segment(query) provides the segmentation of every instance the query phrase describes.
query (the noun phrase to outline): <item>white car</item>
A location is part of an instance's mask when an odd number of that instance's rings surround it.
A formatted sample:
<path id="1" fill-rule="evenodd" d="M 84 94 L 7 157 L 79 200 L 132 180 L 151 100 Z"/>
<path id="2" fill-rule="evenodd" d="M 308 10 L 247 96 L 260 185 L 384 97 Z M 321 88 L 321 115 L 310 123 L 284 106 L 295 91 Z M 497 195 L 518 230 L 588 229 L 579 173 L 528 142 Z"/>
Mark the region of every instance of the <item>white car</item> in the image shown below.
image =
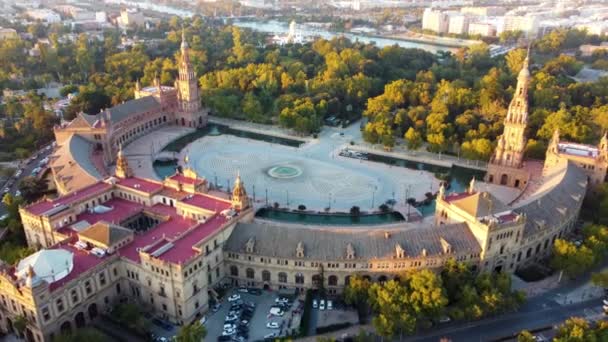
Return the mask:
<path id="1" fill-rule="evenodd" d="M 275 303 L 280 304 L 285 304 L 289 302 L 290 301 L 286 298 L 283 298 L 279 297 L 275 299 Z"/>
<path id="2" fill-rule="evenodd" d="M 236 301 L 241 299 L 241 296 L 238 294 L 234 294 L 229 297 L 228 296 L 228 301 L 231 302 Z"/>
<path id="3" fill-rule="evenodd" d="M 264 339 L 271 339 L 276 337 L 279 335 L 275 332 L 271 332 L 273 333 L 270 333 L 264 336 Z"/>
<path id="4" fill-rule="evenodd" d="M 314 299 L 312 305 L 314 309 L 317 309 L 318 307 L 318 303 L 316 299 Z"/>
<path id="5" fill-rule="evenodd" d="M 231 315 L 226 316 L 225 321 L 228 322 L 234 321 L 238 320 L 238 316 L 234 314 L 229 314 Z"/>
<path id="6" fill-rule="evenodd" d="M 236 333 L 236 329 L 227 329 L 223 330 L 222 334 L 223 336 L 227 336 L 234 335 Z"/>
<path id="7" fill-rule="evenodd" d="M 236 325 L 231 323 L 226 323 L 225 325 L 224 323 L 223 330 L 225 330 L 236 329 Z"/>
<path id="8" fill-rule="evenodd" d="M 319 310 L 325 310 L 325 300 L 322 299 L 321 301 L 320 299 Z"/>
<path id="9" fill-rule="evenodd" d="M 21 192 L 22 191 L 18 190 L 15 192 L 15 196 L 21 196 Z"/>
<path id="10" fill-rule="evenodd" d="M 272 329 L 279 329 L 280 327 L 278 323 L 276 322 L 268 322 L 266 326 L 267 328 Z"/>
<path id="11" fill-rule="evenodd" d="M 240 287 L 238 290 L 238 292 L 244 293 L 248 293 L 248 289 L 244 287 Z"/>
<path id="12" fill-rule="evenodd" d="M 281 309 L 276 307 L 272 307 L 269 312 L 271 316 L 272 315 L 277 316 L 282 316 L 284 315 L 284 311 Z"/>
<path id="13" fill-rule="evenodd" d="M 5 215 L 0 216 L 0 221 L 2 221 L 8 219 L 9 215 L 7 214 L 3 214 Z"/>
<path id="14" fill-rule="evenodd" d="M 330 300 L 328 300 L 327 303 L 327 310 L 333 310 L 333 302 Z"/>

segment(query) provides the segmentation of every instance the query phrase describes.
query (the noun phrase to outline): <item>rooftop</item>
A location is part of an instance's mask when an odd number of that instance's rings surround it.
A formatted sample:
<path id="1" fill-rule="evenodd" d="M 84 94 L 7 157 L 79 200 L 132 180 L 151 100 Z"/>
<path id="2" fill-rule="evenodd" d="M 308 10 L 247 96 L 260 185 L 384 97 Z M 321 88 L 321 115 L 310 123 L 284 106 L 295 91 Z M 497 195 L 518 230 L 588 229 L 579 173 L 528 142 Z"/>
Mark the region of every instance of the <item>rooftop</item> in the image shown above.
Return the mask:
<path id="1" fill-rule="evenodd" d="M 132 178 L 118 179 L 116 184 L 125 187 L 142 192 L 147 193 L 153 193 L 162 189 L 163 185 L 160 183 L 149 180 L 144 179 L 135 177 L 130 177 Z"/>
<path id="2" fill-rule="evenodd" d="M 207 195 L 196 194 L 186 198 L 181 202 L 187 204 L 201 208 L 218 212 L 227 209 L 231 208 L 231 202 L 227 200 Z"/>
<path id="3" fill-rule="evenodd" d="M 25 208 L 34 215 L 52 215 L 51 209 L 57 209 L 63 205 L 69 205 L 87 198 L 94 195 L 99 194 L 111 189 L 113 185 L 101 181 L 96 183 L 53 200 L 45 199 L 39 202 L 30 205 Z"/>
<path id="4" fill-rule="evenodd" d="M 596 146 L 567 142 L 561 142 L 558 144 L 559 152 L 570 155 L 591 158 L 597 158 L 599 154 L 599 150 Z"/>
<path id="5" fill-rule="evenodd" d="M 111 208 L 111 210 L 96 211 L 94 207 L 82 213 L 76 217 L 75 224 L 85 221 L 90 225 L 94 225 L 101 221 L 114 224 L 119 224 L 125 220 L 143 211 L 144 206 L 138 203 L 129 201 L 119 198 L 113 198 L 103 203 L 103 207 Z"/>

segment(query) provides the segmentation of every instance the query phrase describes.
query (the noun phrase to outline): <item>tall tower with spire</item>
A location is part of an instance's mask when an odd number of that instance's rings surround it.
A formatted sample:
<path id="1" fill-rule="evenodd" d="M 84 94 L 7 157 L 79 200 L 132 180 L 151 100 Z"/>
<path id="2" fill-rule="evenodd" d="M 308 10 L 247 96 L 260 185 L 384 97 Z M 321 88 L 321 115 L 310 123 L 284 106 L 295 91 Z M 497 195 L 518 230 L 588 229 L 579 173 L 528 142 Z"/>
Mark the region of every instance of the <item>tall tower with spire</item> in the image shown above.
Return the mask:
<path id="1" fill-rule="evenodd" d="M 530 83 L 529 60 L 529 48 L 528 53 L 524 61 L 523 66 L 517 78 L 517 84 L 515 92 L 508 109 L 504 122 L 504 129 L 503 134 L 497 139 L 497 146 L 488 166 L 488 171 L 486 177 L 486 182 L 520 188 L 523 188 L 529 179 L 529 174 L 523 167 L 524 154 L 527 141 L 525 134 L 525 130 L 528 122 L 528 88 Z"/>
<path id="2" fill-rule="evenodd" d="M 205 125 L 207 121 L 207 112 L 201 108 L 201 102 L 197 78 L 193 67 L 190 60 L 190 56 L 189 47 L 185 37 L 185 33 L 182 29 L 181 56 L 179 62 L 178 78 L 175 82 L 175 87 L 177 90 L 177 113 L 176 120 L 178 125 L 190 127 L 201 127 Z"/>

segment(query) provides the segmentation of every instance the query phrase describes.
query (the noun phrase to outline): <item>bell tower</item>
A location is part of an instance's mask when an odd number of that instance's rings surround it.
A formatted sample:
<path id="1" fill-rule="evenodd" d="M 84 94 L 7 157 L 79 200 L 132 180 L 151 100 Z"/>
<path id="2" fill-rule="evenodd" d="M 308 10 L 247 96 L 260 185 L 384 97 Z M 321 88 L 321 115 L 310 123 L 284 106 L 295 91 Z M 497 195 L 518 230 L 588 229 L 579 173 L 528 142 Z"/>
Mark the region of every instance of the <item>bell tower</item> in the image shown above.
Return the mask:
<path id="1" fill-rule="evenodd" d="M 201 100 L 198 85 L 198 81 L 193 67 L 190 60 L 189 46 L 186 40 L 184 31 L 182 29 L 181 56 L 179 62 L 178 78 L 175 82 L 175 87 L 177 90 L 178 103 L 177 114 L 177 124 L 189 127 L 201 127 L 205 125 L 207 121 L 207 112 L 201 108 Z"/>
<path id="2" fill-rule="evenodd" d="M 525 131 L 528 120 L 528 88 L 530 83 L 529 60 L 529 48 L 528 53 L 524 61 L 523 66 L 517 78 L 517 84 L 514 96 L 509 105 L 508 111 L 504 121 L 504 129 L 503 133 L 497 140 L 497 146 L 493 155 L 490 160 L 486 177 L 486 182 L 519 188 L 523 188 L 529 179 L 529 173 L 523 168 L 524 164 L 523 161 L 527 140 L 525 135 Z"/>

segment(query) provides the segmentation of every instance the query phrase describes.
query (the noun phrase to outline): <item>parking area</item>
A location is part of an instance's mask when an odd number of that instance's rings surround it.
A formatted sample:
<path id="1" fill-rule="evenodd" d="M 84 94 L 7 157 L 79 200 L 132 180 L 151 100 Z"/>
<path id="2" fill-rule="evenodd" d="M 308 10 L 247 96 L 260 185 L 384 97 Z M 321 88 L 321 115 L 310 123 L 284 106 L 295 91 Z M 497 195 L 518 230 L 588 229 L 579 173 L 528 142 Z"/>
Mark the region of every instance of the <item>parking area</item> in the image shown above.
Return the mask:
<path id="1" fill-rule="evenodd" d="M 277 292 L 262 291 L 258 289 L 254 289 L 255 294 L 243 289 L 234 289 L 226 294 L 216 311 L 210 310 L 207 316 L 206 326 L 208 333 L 207 337 L 209 341 L 215 340 L 222 341 L 257 341 L 282 336 L 288 336 L 294 333 L 299 329 L 301 314 L 303 307 L 303 298 L 291 296 L 279 296 Z M 283 299 L 280 304 L 277 298 Z"/>

